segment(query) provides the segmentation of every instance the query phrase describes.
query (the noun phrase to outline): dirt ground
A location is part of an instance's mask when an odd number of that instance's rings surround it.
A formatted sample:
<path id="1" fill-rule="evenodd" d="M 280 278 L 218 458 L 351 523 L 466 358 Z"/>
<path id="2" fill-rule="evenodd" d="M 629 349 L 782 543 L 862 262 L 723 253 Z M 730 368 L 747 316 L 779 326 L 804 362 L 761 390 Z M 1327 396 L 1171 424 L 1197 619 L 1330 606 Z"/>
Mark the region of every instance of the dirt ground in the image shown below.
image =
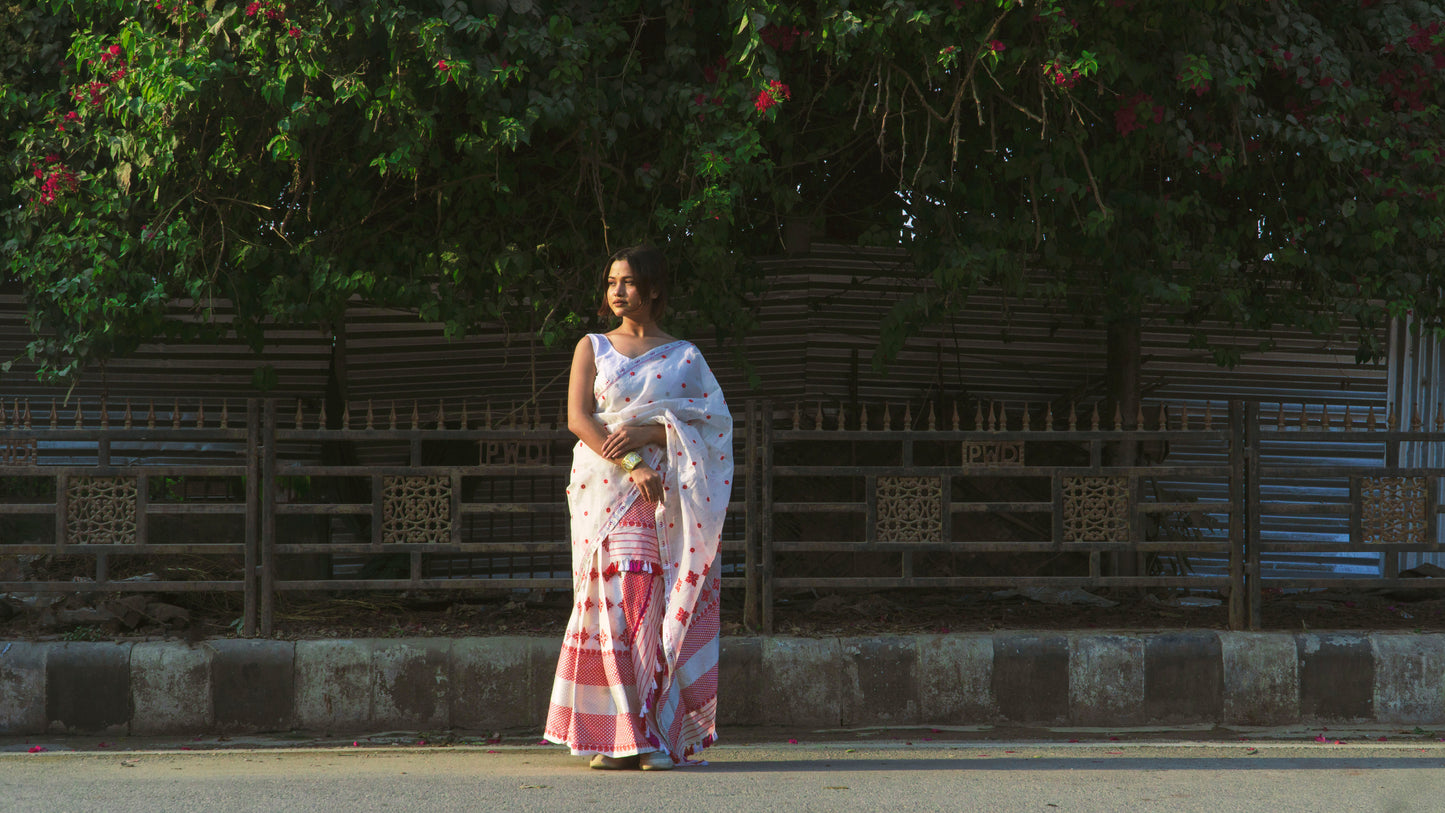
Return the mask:
<path id="1" fill-rule="evenodd" d="M 1227 607 L 1217 594 L 1180 595 L 1166 591 L 1096 591 L 1114 606 L 1045 603 L 1006 591 L 970 590 L 924 590 L 820 593 L 806 592 L 777 597 L 774 624 L 775 633 L 810 637 L 1022 630 L 1109 630 L 1228 629 Z M 348 637 L 450 637 L 512 635 L 561 636 L 570 611 L 570 596 L 561 590 L 493 596 L 448 593 L 317 596 L 283 595 L 277 607 L 274 637 L 291 640 Z M 1263 630 L 1354 630 L 1445 631 L 1445 598 L 1435 591 L 1353 592 L 1324 590 L 1301 593 L 1266 592 L 1262 613 Z M 54 613 L 18 612 L 0 621 L 0 639 L 105 640 L 232 637 L 239 633 L 239 598 L 160 593 L 147 599 L 185 608 L 188 617 L 170 617 L 165 624 L 144 619 L 131 628 L 116 620 L 67 623 L 57 621 Z M 747 634 L 741 614 L 742 594 L 729 591 L 724 595 L 723 634 Z M 104 604 L 106 596 L 84 599 L 77 595 L 58 605 L 84 609 L 87 604 Z"/>

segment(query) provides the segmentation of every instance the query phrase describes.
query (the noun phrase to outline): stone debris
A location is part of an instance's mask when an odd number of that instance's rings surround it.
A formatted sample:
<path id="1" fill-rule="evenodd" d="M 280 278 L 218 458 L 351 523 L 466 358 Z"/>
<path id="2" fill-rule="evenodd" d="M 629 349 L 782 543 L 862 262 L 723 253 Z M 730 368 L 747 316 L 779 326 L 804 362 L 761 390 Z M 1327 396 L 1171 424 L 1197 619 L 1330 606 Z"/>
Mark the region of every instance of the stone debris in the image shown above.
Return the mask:
<path id="1" fill-rule="evenodd" d="M 188 609 L 159 600 L 153 595 L 135 593 L 114 597 L 95 595 L 47 593 L 28 595 L 0 594 L 0 621 L 31 617 L 43 631 L 56 631 L 80 627 L 106 627 L 113 632 L 130 632 L 149 626 L 176 632 L 191 625 L 191 613 Z"/>
<path id="2" fill-rule="evenodd" d="M 1102 607 L 1110 607 L 1117 606 L 1117 602 L 1093 594 L 1080 588 L 1041 587 L 1026 587 L 1015 590 L 998 591 L 992 594 L 997 598 L 1007 598 L 1017 595 L 1041 603 L 1057 605 L 1082 605 Z"/>

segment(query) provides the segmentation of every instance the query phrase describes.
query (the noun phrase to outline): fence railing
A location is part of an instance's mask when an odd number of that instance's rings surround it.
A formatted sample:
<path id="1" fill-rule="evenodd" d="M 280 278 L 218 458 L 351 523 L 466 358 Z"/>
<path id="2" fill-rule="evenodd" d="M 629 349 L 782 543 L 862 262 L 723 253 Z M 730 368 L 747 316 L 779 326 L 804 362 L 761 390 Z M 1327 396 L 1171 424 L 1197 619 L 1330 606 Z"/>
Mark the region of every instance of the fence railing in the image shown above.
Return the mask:
<path id="1" fill-rule="evenodd" d="M 1445 441 L 1445 425 L 1400 427 L 1391 416 L 1288 408 L 1236 402 L 1219 411 L 1152 404 L 1127 420 L 1087 408 L 991 404 L 904 406 L 823 404 L 783 407 L 752 400 L 735 416 L 738 471 L 722 547 L 724 588 L 742 589 L 745 624 L 771 633 L 778 592 L 814 589 L 1038 587 L 1206 589 L 1226 594 L 1232 628 L 1259 627 L 1262 585 L 1440 587 L 1445 580 L 1400 579 L 1399 552 L 1439 552 L 1440 468 L 1400 463 L 1432 458 L 1410 450 Z M 545 425 L 536 409 L 512 408 L 505 417 L 443 404 L 346 412 L 337 425 L 254 398 L 235 409 L 196 404 L 139 414 L 95 403 L 36 410 L 23 403 L 0 404 L 0 557 L 50 557 L 71 563 L 64 572 L 0 581 L 0 592 L 212 592 L 241 594 L 241 632 L 271 635 L 279 594 L 298 591 L 571 589 L 565 490 L 573 437 L 559 425 Z M 1264 577 L 1260 557 L 1301 554 L 1379 556 L 1380 569 L 1373 575 Z"/>

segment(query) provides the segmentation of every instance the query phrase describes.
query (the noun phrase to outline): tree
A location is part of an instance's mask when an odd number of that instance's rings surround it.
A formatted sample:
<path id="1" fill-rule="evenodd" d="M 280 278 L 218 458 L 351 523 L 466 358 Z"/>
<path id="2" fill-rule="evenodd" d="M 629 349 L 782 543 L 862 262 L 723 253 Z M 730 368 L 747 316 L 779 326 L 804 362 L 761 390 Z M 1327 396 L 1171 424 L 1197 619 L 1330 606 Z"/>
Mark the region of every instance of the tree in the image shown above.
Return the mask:
<path id="1" fill-rule="evenodd" d="M 900 246 L 931 284 L 891 314 L 880 361 L 920 325 L 951 318 L 982 285 L 1048 300 L 1109 327 L 1124 398 L 1141 319 L 1220 320 L 1261 336 L 1278 324 L 1352 336 L 1363 358 L 1378 356 L 1381 324 L 1395 315 L 1440 334 L 1445 303 L 1435 262 L 1442 226 L 1440 71 L 1445 62 L 1445 6 L 1420 0 L 1200 0 L 966 0 L 708 4 L 638 0 L 540 5 L 528 0 L 333 0 L 324 4 L 47 1 L 46 10 L 69 23 L 67 75 L 35 71 L 5 89 L 4 110 L 20 123 L 10 143 L 9 271 L 26 289 L 38 331 L 30 352 L 61 375 L 151 337 L 232 328 L 260 347 L 269 322 L 333 322 L 356 298 L 411 308 L 458 331 L 492 320 L 554 340 L 579 328 L 591 309 L 602 254 L 640 238 L 663 242 L 681 263 L 682 307 L 723 332 L 747 328 L 748 255 L 778 251 L 784 231 L 812 229 L 833 239 Z M 167 320 L 164 305 L 179 296 L 203 312 L 214 297 L 236 303 L 234 326 Z M 1199 331 L 1196 341 L 1230 364 L 1249 348 Z"/>
<path id="2" fill-rule="evenodd" d="M 1441 70 L 1445 65 L 1445 7 L 1438 3 L 1380 0 L 1357 2 L 1080 2 L 982 3 L 954 0 L 936 3 L 880 3 L 818 11 L 802 4 L 770 4 L 767 17 L 812 28 L 801 50 L 772 49 L 806 117 L 782 119 L 763 133 L 779 172 L 780 208 L 857 233 L 856 220 L 871 220 L 873 240 L 902 239 L 911 260 L 933 283 L 892 313 L 882 358 L 897 350 L 913 329 L 952 317 L 981 285 L 1054 301 L 1070 313 L 1091 315 L 1109 328 L 1116 397 L 1135 397 L 1140 318 L 1163 318 L 1194 325 L 1217 319 L 1261 338 L 1282 324 L 1353 338 L 1362 360 L 1380 356 L 1384 322 L 1408 314 L 1416 327 L 1442 335 L 1445 285 L 1435 267 L 1442 226 Z M 1251 348 L 1196 329 L 1195 342 L 1229 365 Z"/>
<path id="3" fill-rule="evenodd" d="M 9 143 L 8 272 L 26 291 L 36 335 L 28 351 L 50 375 L 63 377 L 156 336 L 178 340 L 232 329 L 260 350 L 269 323 L 332 324 L 357 300 L 409 308 L 458 332 L 495 321 L 552 340 L 576 328 L 594 308 L 607 252 L 643 238 L 668 243 L 681 266 L 682 298 L 701 319 L 718 326 L 745 324 L 743 285 L 725 228 L 739 174 L 764 182 L 753 102 L 741 83 L 699 106 L 700 62 L 713 62 L 730 47 L 734 30 L 717 12 L 660 2 L 573 3 L 547 10 L 527 0 L 291 3 L 79 2 L 49 0 L 43 9 L 68 23 L 69 56 L 63 75 L 37 71 L 5 87 L 5 103 L 18 123 Z M 236 321 L 220 325 L 207 317 L 218 298 L 234 303 Z M 187 300 L 202 319 L 172 318 L 167 305 Z M 15 13 L 33 23 L 42 13 Z"/>

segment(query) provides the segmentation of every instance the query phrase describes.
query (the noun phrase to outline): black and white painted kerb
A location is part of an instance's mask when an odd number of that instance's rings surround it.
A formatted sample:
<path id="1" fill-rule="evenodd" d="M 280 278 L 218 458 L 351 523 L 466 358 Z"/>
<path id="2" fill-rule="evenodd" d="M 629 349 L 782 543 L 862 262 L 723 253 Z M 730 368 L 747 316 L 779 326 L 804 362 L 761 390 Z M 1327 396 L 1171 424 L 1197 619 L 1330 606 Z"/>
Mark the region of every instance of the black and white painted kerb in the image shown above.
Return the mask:
<path id="1" fill-rule="evenodd" d="M 1094 727 L 1377 723 L 1407 726 L 1445 724 L 1445 634 L 1340 632 L 1276 633 L 1176 631 L 1153 633 L 1025 632 L 843 638 L 724 637 L 720 671 L 720 725 L 827 728 L 890 725 L 1029 725 Z M 81 733 L 148 735 L 304 730 L 331 733 L 397 730 L 518 731 L 542 726 L 559 642 L 543 638 L 499 637 L 451 639 L 373 639 L 298 641 L 240 640 L 110 643 L 0 641 L 0 734 Z"/>

